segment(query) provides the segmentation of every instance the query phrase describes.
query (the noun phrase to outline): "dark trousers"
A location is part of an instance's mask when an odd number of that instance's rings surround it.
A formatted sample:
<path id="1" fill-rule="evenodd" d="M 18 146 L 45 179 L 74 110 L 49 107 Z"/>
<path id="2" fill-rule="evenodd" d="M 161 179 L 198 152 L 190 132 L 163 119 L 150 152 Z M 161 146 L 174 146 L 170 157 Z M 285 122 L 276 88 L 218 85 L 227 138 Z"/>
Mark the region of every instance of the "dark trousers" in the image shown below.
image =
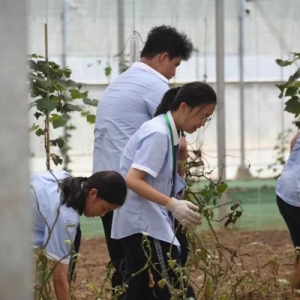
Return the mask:
<path id="1" fill-rule="evenodd" d="M 113 273 L 111 282 L 112 288 L 123 285 L 124 281 L 125 267 L 125 250 L 123 244 L 121 240 L 111 239 L 111 231 L 113 215 L 113 212 L 108 212 L 102 219 L 106 241 L 111 262 L 115 269 L 114 273 Z M 188 245 L 187 241 L 186 236 L 181 227 L 175 219 L 175 227 L 179 229 L 176 230 L 176 236 L 181 246 L 181 254 L 180 256 L 182 264 L 185 265 L 188 255 Z M 123 298 L 121 295 L 119 298 L 119 300 Z"/>
<path id="2" fill-rule="evenodd" d="M 111 231 L 113 215 L 113 212 L 107 212 L 106 214 L 102 219 L 106 241 L 111 262 L 115 269 L 114 273 L 113 273 L 111 282 L 112 288 L 114 288 L 123 284 L 123 275 L 125 271 L 125 252 L 123 248 L 123 245 L 120 240 L 112 239 L 111 236 Z"/>
<path id="3" fill-rule="evenodd" d="M 135 300 L 139 299 L 148 300 L 152 299 L 161 300 L 170 300 L 172 297 L 172 288 L 184 294 L 179 299 L 188 298 L 195 298 L 194 292 L 191 286 L 188 286 L 182 278 L 185 274 L 179 275 L 169 263 L 170 259 L 176 261 L 176 266 L 183 266 L 180 253 L 177 247 L 168 243 L 147 236 L 148 244 L 145 241 L 142 234 L 134 234 L 136 235 L 129 236 L 121 240 L 124 246 L 126 266 L 125 279 L 128 286 L 123 299 L 126 300 Z M 150 278 L 149 271 L 151 271 L 151 275 L 153 276 L 154 286 L 149 286 Z M 145 267 L 149 258 L 151 262 L 148 267 Z M 164 278 L 170 285 L 161 280 Z"/>
<path id="4" fill-rule="evenodd" d="M 284 201 L 278 196 L 277 197 L 277 204 L 280 212 L 288 228 L 294 247 L 300 247 L 300 207 L 298 207 L 290 205 Z"/>
<path id="5" fill-rule="evenodd" d="M 80 223 L 77 228 L 77 231 L 74 242 L 74 250 L 77 255 L 79 252 L 81 240 L 81 232 Z M 75 271 L 75 267 L 77 262 L 77 256 L 71 258 L 69 268 L 69 281 L 70 283 L 72 279 Z"/>

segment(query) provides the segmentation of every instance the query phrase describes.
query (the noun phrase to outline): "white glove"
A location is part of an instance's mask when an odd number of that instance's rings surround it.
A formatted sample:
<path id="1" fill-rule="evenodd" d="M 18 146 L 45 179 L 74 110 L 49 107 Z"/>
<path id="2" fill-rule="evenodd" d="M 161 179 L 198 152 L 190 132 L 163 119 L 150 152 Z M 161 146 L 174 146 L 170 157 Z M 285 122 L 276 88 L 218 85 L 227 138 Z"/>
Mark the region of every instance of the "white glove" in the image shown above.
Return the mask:
<path id="1" fill-rule="evenodd" d="M 180 223 L 185 226 L 194 226 L 200 223 L 200 219 L 201 217 L 199 213 L 197 213 L 199 209 L 197 206 L 188 201 L 184 200 L 180 200 L 173 198 L 172 197 L 168 203 L 167 202 L 166 208 L 170 211 L 171 211 L 173 215 L 178 221 Z"/>

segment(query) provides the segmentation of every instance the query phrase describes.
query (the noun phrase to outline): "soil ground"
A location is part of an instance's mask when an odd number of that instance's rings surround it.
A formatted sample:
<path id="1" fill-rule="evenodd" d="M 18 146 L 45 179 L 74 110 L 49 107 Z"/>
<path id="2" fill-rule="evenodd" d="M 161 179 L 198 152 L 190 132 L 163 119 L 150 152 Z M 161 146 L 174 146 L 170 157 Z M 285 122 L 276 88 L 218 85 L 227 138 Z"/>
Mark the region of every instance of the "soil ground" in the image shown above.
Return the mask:
<path id="1" fill-rule="evenodd" d="M 231 248 L 240 249 L 240 253 L 250 253 L 250 256 L 242 256 L 244 270 L 247 271 L 255 270 L 256 276 L 263 280 L 273 277 L 274 268 L 270 266 L 263 267 L 267 263 L 274 254 L 280 254 L 280 260 L 282 264 L 279 268 L 277 279 L 280 292 L 273 296 L 260 298 L 250 296 L 246 299 L 298 299 L 291 297 L 291 290 L 288 281 L 293 271 L 293 266 L 292 259 L 282 258 L 287 256 L 287 251 L 293 248 L 291 242 L 288 232 L 283 230 L 273 231 L 247 231 L 230 230 L 226 231 L 218 231 L 217 233 L 221 244 Z M 81 259 L 76 267 L 76 278 L 75 285 L 79 284 L 88 277 L 88 269 L 98 287 L 101 285 L 105 276 L 106 267 L 109 260 L 105 239 L 101 238 L 91 238 L 82 240 L 80 253 L 85 260 L 85 265 Z M 76 290 L 75 294 L 77 299 L 96 299 L 95 295 L 86 292 L 86 283 L 82 283 Z M 193 278 L 201 282 L 202 275 L 200 274 Z M 240 260 L 235 263 L 241 263 Z"/>

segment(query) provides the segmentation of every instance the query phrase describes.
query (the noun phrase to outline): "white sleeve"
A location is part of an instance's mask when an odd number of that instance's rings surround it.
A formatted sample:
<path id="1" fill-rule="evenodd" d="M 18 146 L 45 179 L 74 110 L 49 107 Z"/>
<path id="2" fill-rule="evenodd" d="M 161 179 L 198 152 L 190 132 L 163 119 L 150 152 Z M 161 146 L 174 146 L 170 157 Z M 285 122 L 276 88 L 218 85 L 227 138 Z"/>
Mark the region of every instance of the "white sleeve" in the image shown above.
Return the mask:
<path id="1" fill-rule="evenodd" d="M 68 264 L 70 260 L 72 252 L 72 246 L 74 242 L 77 231 L 77 228 L 80 222 L 76 218 L 72 218 L 68 217 L 67 210 L 71 209 L 64 206 L 60 208 L 59 216 L 55 224 L 50 229 L 51 233 L 46 226 L 45 232 L 44 243 L 46 254 L 49 258 L 64 264 Z"/>
<path id="2" fill-rule="evenodd" d="M 168 151 L 169 144 L 168 135 L 158 132 L 153 132 L 140 140 L 137 145 L 137 150 L 134 157 L 132 167 L 146 172 L 152 176 L 152 177 L 156 178 L 163 166 L 165 162 Z"/>

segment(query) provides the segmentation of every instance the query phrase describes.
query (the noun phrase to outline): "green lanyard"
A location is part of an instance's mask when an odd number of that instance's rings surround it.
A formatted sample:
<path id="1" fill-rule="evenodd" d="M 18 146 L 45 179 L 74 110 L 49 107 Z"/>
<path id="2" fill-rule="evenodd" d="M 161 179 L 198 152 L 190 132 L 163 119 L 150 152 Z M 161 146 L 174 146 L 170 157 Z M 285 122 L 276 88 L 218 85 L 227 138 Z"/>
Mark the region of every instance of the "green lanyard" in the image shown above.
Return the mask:
<path id="1" fill-rule="evenodd" d="M 164 114 L 164 116 L 167 126 L 168 126 L 171 138 L 172 148 L 173 167 L 172 171 L 173 177 L 173 182 L 174 180 L 173 186 L 175 182 L 176 163 L 176 158 L 175 151 L 174 140 L 173 133 L 170 120 L 167 114 Z"/>

